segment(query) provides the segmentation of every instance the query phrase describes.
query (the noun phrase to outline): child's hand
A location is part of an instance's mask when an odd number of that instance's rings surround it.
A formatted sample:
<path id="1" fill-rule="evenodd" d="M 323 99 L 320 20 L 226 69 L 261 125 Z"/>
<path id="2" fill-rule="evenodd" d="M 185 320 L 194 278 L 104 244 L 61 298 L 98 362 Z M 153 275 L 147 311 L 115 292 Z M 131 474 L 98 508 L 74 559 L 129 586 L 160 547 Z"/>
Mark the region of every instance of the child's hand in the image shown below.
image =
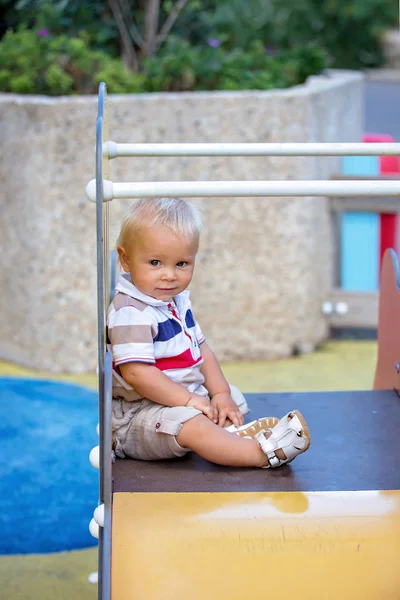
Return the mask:
<path id="1" fill-rule="evenodd" d="M 199 410 L 206 416 L 215 423 L 219 422 L 218 421 L 218 413 L 216 408 L 211 404 L 210 400 L 206 397 L 201 396 L 197 394 L 192 394 L 191 398 L 187 404 L 187 406 L 191 406 Z"/>
<path id="2" fill-rule="evenodd" d="M 216 394 L 212 397 L 211 404 L 217 409 L 218 417 L 218 425 L 222 428 L 224 425 L 227 418 L 235 425 L 239 426 L 244 424 L 244 418 L 237 405 L 232 399 L 230 393 L 220 393 Z"/>

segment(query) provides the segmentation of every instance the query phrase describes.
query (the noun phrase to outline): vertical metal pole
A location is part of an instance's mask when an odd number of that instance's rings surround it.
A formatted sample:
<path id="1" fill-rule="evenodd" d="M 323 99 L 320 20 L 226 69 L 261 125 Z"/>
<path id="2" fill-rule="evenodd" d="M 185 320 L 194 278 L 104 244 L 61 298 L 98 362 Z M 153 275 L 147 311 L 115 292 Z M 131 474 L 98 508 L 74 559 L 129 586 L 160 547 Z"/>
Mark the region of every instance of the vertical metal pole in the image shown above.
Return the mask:
<path id="1" fill-rule="evenodd" d="M 333 211 L 331 214 L 332 218 L 331 223 L 332 223 L 333 251 L 333 263 L 334 265 L 333 282 L 334 287 L 340 288 L 341 284 L 342 260 L 342 218 L 343 214 L 342 211 Z"/>
<path id="2" fill-rule="evenodd" d="M 96 229 L 97 273 L 98 336 L 99 399 L 100 468 L 100 503 L 104 505 L 105 516 L 104 521 L 104 527 L 99 527 L 99 571 L 98 600 L 111 600 L 111 515 L 112 483 L 111 464 L 112 456 L 111 433 L 111 375 L 112 361 L 106 350 L 106 312 L 109 299 L 109 293 L 110 285 L 109 281 L 108 226 L 108 203 L 103 203 L 103 178 L 108 177 L 108 165 L 102 151 L 105 134 L 108 138 L 108 119 L 106 101 L 106 85 L 102 82 L 99 87 L 98 108 L 98 115 L 96 125 Z"/>

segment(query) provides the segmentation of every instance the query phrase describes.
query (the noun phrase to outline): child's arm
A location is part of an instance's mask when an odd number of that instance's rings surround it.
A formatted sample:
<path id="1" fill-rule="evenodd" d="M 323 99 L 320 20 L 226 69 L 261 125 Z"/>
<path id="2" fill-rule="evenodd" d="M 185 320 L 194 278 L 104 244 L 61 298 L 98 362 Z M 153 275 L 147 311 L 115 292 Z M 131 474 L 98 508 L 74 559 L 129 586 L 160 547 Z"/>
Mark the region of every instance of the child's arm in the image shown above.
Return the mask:
<path id="1" fill-rule="evenodd" d="M 218 425 L 223 426 L 227 418 L 234 424 L 238 426 L 244 424 L 244 419 L 238 407 L 231 397 L 230 388 L 228 382 L 223 374 L 218 361 L 213 352 L 205 341 L 200 346 L 201 352 L 204 362 L 200 368 L 205 380 L 204 384 L 208 391 L 214 405 L 218 412 Z"/>
<path id="2" fill-rule="evenodd" d="M 124 380 L 134 388 L 142 396 L 162 405 L 171 407 L 180 406 L 191 406 L 199 410 L 214 422 L 218 422 L 216 408 L 212 405 L 208 399 L 196 394 L 190 392 L 185 388 L 179 384 L 172 381 L 156 367 L 150 364 L 135 362 L 128 363 L 119 365 L 120 372 Z"/>
<path id="3" fill-rule="evenodd" d="M 207 389 L 211 398 L 218 394 L 225 393 L 230 394 L 230 388 L 228 382 L 223 374 L 217 359 L 215 355 L 206 342 L 203 342 L 200 346 L 201 353 L 204 361 L 200 368 L 201 371 L 205 379 L 205 386 Z"/>

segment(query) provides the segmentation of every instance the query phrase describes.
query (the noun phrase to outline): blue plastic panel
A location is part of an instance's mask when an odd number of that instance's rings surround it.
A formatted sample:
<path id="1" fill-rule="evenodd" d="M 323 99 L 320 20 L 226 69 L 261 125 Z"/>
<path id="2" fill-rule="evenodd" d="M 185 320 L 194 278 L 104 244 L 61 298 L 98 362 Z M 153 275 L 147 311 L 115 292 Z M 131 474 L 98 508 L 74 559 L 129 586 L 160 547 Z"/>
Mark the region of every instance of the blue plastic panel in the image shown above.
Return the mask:
<path id="1" fill-rule="evenodd" d="M 379 215 L 372 213 L 353 212 L 342 215 L 341 262 L 341 288 L 350 291 L 373 291 L 378 289 L 379 273 L 380 224 Z M 378 156 L 350 156 L 343 158 L 342 171 L 344 175 L 365 176 L 378 176 L 380 168 Z"/>
<path id="2" fill-rule="evenodd" d="M 342 219 L 342 227 L 341 254 L 342 258 L 341 271 L 341 285 L 342 289 L 350 291 L 373 291 L 378 289 L 379 269 L 379 215 L 374 213 L 351 212 L 349 213 L 344 213 Z"/>
<path id="3" fill-rule="evenodd" d="M 343 175 L 366 176 L 379 176 L 380 170 L 379 157 L 375 156 L 347 156 L 343 157 L 342 166 L 342 171 Z"/>

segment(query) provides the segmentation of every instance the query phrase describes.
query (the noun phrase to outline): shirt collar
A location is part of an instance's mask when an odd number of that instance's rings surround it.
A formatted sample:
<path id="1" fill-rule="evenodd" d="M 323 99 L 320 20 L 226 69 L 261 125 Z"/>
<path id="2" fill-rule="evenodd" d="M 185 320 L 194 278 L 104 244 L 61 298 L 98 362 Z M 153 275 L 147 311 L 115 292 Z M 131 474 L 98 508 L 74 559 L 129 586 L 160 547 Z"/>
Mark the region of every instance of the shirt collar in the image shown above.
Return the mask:
<path id="1" fill-rule="evenodd" d="M 116 286 L 116 292 L 120 292 L 146 303 L 148 305 L 168 308 L 169 302 L 162 301 L 142 293 L 134 284 L 129 273 L 120 274 Z M 178 306 L 189 297 L 189 292 L 186 290 L 174 297 Z"/>

